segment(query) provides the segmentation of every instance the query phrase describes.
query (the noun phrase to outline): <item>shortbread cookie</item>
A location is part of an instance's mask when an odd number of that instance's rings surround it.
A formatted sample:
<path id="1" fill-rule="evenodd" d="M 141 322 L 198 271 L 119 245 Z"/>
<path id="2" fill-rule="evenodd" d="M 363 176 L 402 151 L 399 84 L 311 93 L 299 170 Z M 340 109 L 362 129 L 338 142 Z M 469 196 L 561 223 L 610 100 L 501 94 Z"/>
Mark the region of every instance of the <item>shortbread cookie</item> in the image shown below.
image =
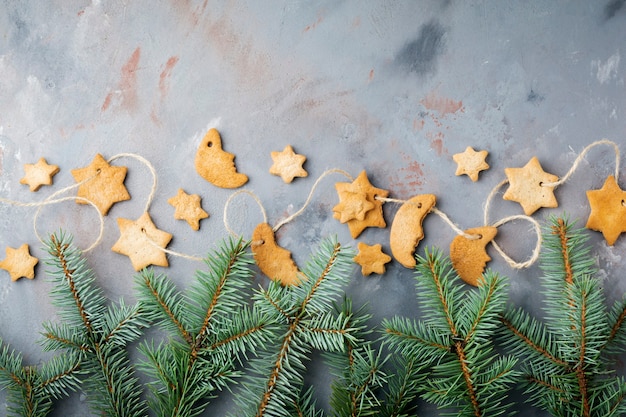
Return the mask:
<path id="1" fill-rule="evenodd" d="M 282 152 L 278 152 L 274 151 L 270 153 L 274 164 L 269 169 L 270 174 L 280 176 L 285 183 L 291 183 L 295 177 L 307 177 L 308 173 L 302 166 L 306 160 L 306 156 L 295 153 L 291 145 L 287 145 Z"/>
<path id="2" fill-rule="evenodd" d="M 28 244 L 24 244 L 17 249 L 9 247 L 6 248 L 6 258 L 0 262 L 0 268 L 8 271 L 12 281 L 16 281 L 23 277 L 30 279 L 34 279 L 35 275 L 34 268 L 38 262 L 37 258 L 30 255 Z"/>
<path id="3" fill-rule="evenodd" d="M 227 152 L 222 149 L 222 143 L 220 135 L 216 129 L 212 128 L 205 135 L 198 148 L 195 159 L 195 167 L 198 174 L 208 181 L 216 186 L 223 188 L 237 188 L 243 185 L 248 181 L 248 177 L 244 174 L 238 172 L 234 163 L 235 155 Z"/>
<path id="4" fill-rule="evenodd" d="M 81 184 L 78 189 L 78 196 L 90 201 L 96 205 L 102 215 L 106 215 L 113 204 L 130 199 L 130 195 L 125 187 L 124 182 L 127 172 L 127 168 L 123 166 L 112 166 L 104 159 L 102 155 L 97 154 L 91 164 L 86 167 L 72 170 L 71 172 L 76 182 Z M 77 204 L 88 204 L 88 201 L 76 199 Z"/>
<path id="5" fill-rule="evenodd" d="M 460 234 L 454 238 L 450 246 L 450 257 L 453 267 L 461 279 L 470 285 L 477 286 L 481 285 L 483 279 L 482 276 L 487 263 L 491 260 L 486 251 L 486 245 L 494 239 L 497 233 L 497 228 L 492 226 L 485 226 L 466 230 L 465 233 L 469 235 L 478 236 L 478 239 L 470 239 Z"/>
<path id="6" fill-rule="evenodd" d="M 455 173 L 456 176 L 464 175 L 468 175 L 473 182 L 477 182 L 479 172 L 490 168 L 489 167 L 485 160 L 488 154 L 487 150 L 476 151 L 471 147 L 468 146 L 463 153 L 458 153 L 453 155 L 453 159 L 457 164 L 457 169 Z"/>
<path id="7" fill-rule="evenodd" d="M 147 211 L 135 221 L 123 218 L 116 219 L 120 230 L 120 237 L 116 242 L 112 248 L 114 252 L 128 256 L 130 258 L 133 268 L 138 271 L 150 265 L 168 267 L 168 262 L 164 249 L 172 239 L 172 235 L 156 228 L 156 227 Z"/>
<path id="8" fill-rule="evenodd" d="M 361 266 L 362 275 L 367 276 L 373 273 L 380 274 L 384 274 L 386 269 L 385 264 L 391 261 L 391 257 L 383 252 L 381 244 L 369 245 L 359 241 L 358 246 L 359 253 L 352 259 Z"/>
<path id="9" fill-rule="evenodd" d="M 193 230 L 198 231 L 199 229 L 200 220 L 209 217 L 209 215 L 201 206 L 201 199 L 199 195 L 195 194 L 187 194 L 183 189 L 179 189 L 177 195 L 167 200 L 167 202 L 175 208 L 174 218 L 180 220 L 185 220 Z"/>
<path id="10" fill-rule="evenodd" d="M 613 175 L 609 175 L 605 181 L 602 188 L 598 190 L 588 190 L 586 194 L 590 204 L 591 210 L 586 226 L 588 228 L 602 233 L 609 246 L 612 246 L 622 232 L 626 232 L 626 207 L 624 206 L 626 199 L 626 192 L 619 187 Z"/>
<path id="11" fill-rule="evenodd" d="M 262 272 L 269 278 L 279 282 L 283 285 L 298 285 L 304 277 L 300 272 L 291 255 L 291 252 L 281 247 L 276 243 L 274 232 L 269 224 L 265 223 L 260 223 L 255 229 L 253 233 L 251 247 L 255 261 Z"/>
<path id="12" fill-rule="evenodd" d="M 436 203 L 436 196 L 432 194 L 421 194 L 413 197 L 403 204 L 398 210 L 392 222 L 390 234 L 390 245 L 392 253 L 395 259 L 407 268 L 414 268 L 416 264 L 416 260 L 414 255 L 415 249 L 419 242 L 423 239 L 424 235 L 422 224 L 425 217 L 432 209 Z"/>
<path id="13" fill-rule="evenodd" d="M 34 164 L 25 164 L 24 166 L 25 176 L 20 181 L 21 184 L 29 185 L 30 191 L 34 192 L 39 190 L 42 185 L 52 185 L 52 177 L 59 172 L 59 167 L 56 165 L 48 164 L 44 158 L 40 158 L 38 162 Z"/>

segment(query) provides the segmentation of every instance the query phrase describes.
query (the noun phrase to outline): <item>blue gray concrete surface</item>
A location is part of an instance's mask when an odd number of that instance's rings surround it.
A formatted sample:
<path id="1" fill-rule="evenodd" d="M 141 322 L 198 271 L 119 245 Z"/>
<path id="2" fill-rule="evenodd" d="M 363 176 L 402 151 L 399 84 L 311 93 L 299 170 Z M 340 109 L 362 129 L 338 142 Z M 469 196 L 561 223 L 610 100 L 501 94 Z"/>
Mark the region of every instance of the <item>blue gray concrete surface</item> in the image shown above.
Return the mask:
<path id="1" fill-rule="evenodd" d="M 0 197 L 23 201 L 40 201 L 73 182 L 70 170 L 88 165 L 98 152 L 108 158 L 121 153 L 137 153 L 151 162 L 158 173 L 158 185 L 150 213 L 158 227 L 175 235 L 168 249 L 202 256 L 226 235 L 222 210 L 233 190 L 218 189 L 196 174 L 193 163 L 197 145 L 209 126 L 220 129 L 226 150 L 235 154 L 237 169 L 251 178 L 244 188 L 256 192 L 272 225 L 301 208 L 315 180 L 327 169 L 340 168 L 355 176 L 365 169 L 371 182 L 400 200 L 424 193 L 437 194 L 437 206 L 463 229 L 482 225 L 484 201 L 492 188 L 504 178 L 504 167 L 521 167 L 536 155 L 546 171 L 562 177 L 585 146 L 603 137 L 617 142 L 625 153 L 626 6 L 623 0 L 483 1 L 227 1 L 177 0 L 168 2 L 79 0 L 47 2 L 3 0 L 0 5 Z M 35 280 L 13 282 L 0 270 L 0 336 L 34 364 L 46 357 L 37 343 L 42 322 L 56 316 L 48 296 L 50 287 L 40 262 Z M 115 205 L 105 220 L 103 242 L 86 256 L 108 298 L 133 301 L 133 270 L 128 258 L 109 250 L 119 236 L 115 218 L 139 218 L 152 184 L 148 169 L 133 158 L 114 162 L 129 167 L 126 185 L 133 199 Z M 335 235 L 345 244 L 380 243 L 389 254 L 389 229 L 367 229 L 356 241 L 331 213 L 338 200 L 333 183 L 346 180 L 337 174 L 324 179 L 304 213 L 279 231 L 278 240 L 302 264 L 324 236 Z M 393 315 L 418 316 L 412 272 L 393 261 L 384 276 L 363 277 L 356 266 L 347 291 L 357 305 L 369 303 L 373 324 Z M 599 188 L 615 166 L 611 147 L 598 147 L 590 152 L 570 180 L 555 190 L 559 208 L 542 209 L 532 216 L 539 221 L 564 211 L 584 225 L 590 210 L 584 191 Z M 96 237 L 94 211 L 69 202 L 44 208 L 37 226 L 41 234 L 61 228 L 75 234 L 77 244 L 86 248 Z M 598 232 L 588 232 L 609 299 L 620 297 L 626 289 L 626 235 L 609 248 Z M 491 247 L 491 267 L 510 278 L 510 302 L 541 315 L 540 274 L 537 266 L 513 271 Z M 0 251 L 29 242 L 35 257 L 45 257 L 31 224 L 35 210 L 0 203 Z M 184 222 L 173 218 L 173 208 L 166 202 L 180 188 L 200 195 L 210 218 L 203 220 L 197 233 Z M 305 157 L 308 176 L 287 184 L 269 173 L 272 153 L 290 144 Z M 525 221 L 501 226 L 497 240 L 518 261 L 528 258 L 536 239 Z M 452 156 L 469 146 L 489 151 L 490 169 L 481 173 L 478 183 L 456 175 Z M 52 185 L 32 194 L 20 181 L 25 163 L 35 163 L 41 156 L 61 168 Z M 234 229 L 248 237 L 262 217 L 256 203 L 242 194 L 229 206 L 229 222 Z M 436 244 L 446 250 L 456 233 L 432 214 L 424 220 L 425 236 L 417 251 Z M 201 263 L 169 256 L 170 268 L 162 270 L 184 289 Z M 319 360 L 312 362 L 310 380 L 318 386 L 319 402 L 326 402 L 329 381 Z M 493 200 L 490 220 L 522 213 L 519 204 L 502 200 L 501 193 Z M 61 404 L 55 415 L 78 416 L 86 412 L 85 398 L 77 394 Z M 206 415 L 219 415 L 233 404 L 227 396 L 208 409 Z M 389 227 L 398 207 L 388 202 L 383 211 Z M 419 415 L 437 415 L 432 407 L 423 406 Z M 523 415 L 543 415 L 525 405 Z"/>

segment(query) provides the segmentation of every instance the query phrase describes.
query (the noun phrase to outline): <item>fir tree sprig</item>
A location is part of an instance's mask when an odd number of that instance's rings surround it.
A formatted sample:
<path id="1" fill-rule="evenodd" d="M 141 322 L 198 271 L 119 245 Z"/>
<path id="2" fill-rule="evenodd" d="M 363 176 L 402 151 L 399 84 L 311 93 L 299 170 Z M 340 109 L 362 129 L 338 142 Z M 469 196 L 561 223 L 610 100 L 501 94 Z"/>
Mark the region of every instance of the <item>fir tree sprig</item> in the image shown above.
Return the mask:
<path id="1" fill-rule="evenodd" d="M 380 401 L 378 397 L 381 387 L 387 384 L 387 376 L 382 368 L 387 360 L 381 358 L 381 349 L 375 349 L 372 342 L 365 337 L 373 331 L 366 325 L 371 315 L 363 313 L 364 307 L 354 312 L 351 300 L 345 297 L 343 303 L 338 308 L 338 312 L 349 318 L 349 327 L 353 329 L 351 338 L 345 338 L 345 352 L 328 351 L 325 355 L 335 379 L 332 384 L 332 392 L 330 404 L 336 417 L 349 417 L 379 415 Z"/>
<path id="2" fill-rule="evenodd" d="M 305 365 L 313 348 L 325 351 L 346 351 L 346 340 L 354 342 L 353 331 L 350 325 L 350 317 L 341 313 L 337 314 L 333 306 L 349 278 L 353 254 L 334 240 L 329 239 L 322 242 L 317 253 L 313 255 L 302 272 L 306 278 L 299 286 L 283 287 L 272 281 L 266 290 L 259 290 L 255 297 L 256 303 L 260 309 L 282 324 L 282 336 L 265 357 L 252 361 L 253 374 L 249 375 L 241 394 L 237 397 L 242 409 L 238 414 L 260 417 L 295 415 L 319 415 L 310 398 L 310 392 L 303 388 Z"/>
<path id="3" fill-rule="evenodd" d="M 606 353 L 624 350 L 625 330 L 623 325 L 626 308 L 624 301 L 617 302 L 609 312 L 606 307 L 605 297 L 599 281 L 596 277 L 597 270 L 583 229 L 578 229 L 565 217 L 552 217 L 544 231 L 544 248 L 541 259 L 542 279 L 546 297 L 545 317 L 542 322 L 519 309 L 510 309 L 500 319 L 504 325 L 506 346 L 515 354 L 525 358 L 523 368 L 526 391 L 532 403 L 554 415 L 563 416 L 607 416 L 620 415 L 626 412 L 626 383 L 612 371 Z"/>
<path id="4" fill-rule="evenodd" d="M 147 359 L 141 368 L 153 377 L 151 405 L 159 416 L 196 416 L 205 409 L 211 396 L 215 395 L 217 391 L 229 386 L 241 374 L 237 367 L 248 354 L 262 348 L 270 338 L 276 338 L 275 326 L 267 315 L 248 305 L 252 272 L 250 267 L 252 263 L 246 244 L 240 240 L 228 239 L 206 259 L 208 271 L 198 271 L 194 282 L 188 292 L 184 294 L 178 291 L 172 282 L 164 275 L 155 275 L 152 270 L 144 270 L 137 277 L 140 304 L 144 310 L 150 312 L 150 318 L 162 326 L 170 335 L 168 343 L 144 343 L 140 347 Z"/>
<path id="5" fill-rule="evenodd" d="M 126 347 L 138 338 L 147 324 L 145 317 L 137 306 L 127 306 L 122 302 L 116 305 L 107 306 L 107 301 L 101 290 L 95 283 L 95 276 L 86 263 L 79 250 L 73 246 L 71 237 L 63 233 L 50 235 L 48 243 L 49 258 L 46 262 L 49 268 L 48 273 L 54 285 L 51 295 L 53 304 L 59 308 L 61 323 L 45 325 L 43 345 L 45 350 L 64 350 L 74 356 L 82 371 L 87 375 L 85 388 L 91 408 L 97 412 L 112 416 L 143 416 L 146 412 L 145 402 L 141 398 L 142 391 L 134 374 L 134 370 L 129 361 Z"/>
<path id="6" fill-rule="evenodd" d="M 499 324 L 498 319 L 506 300 L 506 284 L 504 279 L 489 270 L 483 276 L 483 284 L 475 290 L 465 291 L 453 269 L 449 260 L 437 250 L 426 250 L 424 257 L 418 257 L 416 272 L 418 299 L 424 319 L 419 322 L 397 317 L 383 322 L 386 342 L 404 358 L 405 363 L 417 362 L 429 364 L 432 372 L 425 381 L 426 386 L 422 398 L 439 406 L 457 408 L 459 416 L 490 416 L 503 414 L 511 406 L 503 400 L 509 387 L 515 379 L 516 373 L 513 369 L 516 360 L 510 357 L 499 357 L 493 350 L 492 338 Z M 418 387 L 402 388 L 415 392 Z M 418 377 L 413 377 L 413 381 L 420 381 Z"/>
<path id="7" fill-rule="evenodd" d="M 7 412 L 12 415 L 27 417 L 46 417 L 52 409 L 54 400 L 67 396 L 70 392 L 78 389 L 80 382 L 80 372 L 79 360 L 70 354 L 59 355 L 44 363 L 39 368 L 32 366 L 24 366 L 21 355 L 13 351 L 0 339 L 0 389 L 6 389 L 8 394 Z"/>

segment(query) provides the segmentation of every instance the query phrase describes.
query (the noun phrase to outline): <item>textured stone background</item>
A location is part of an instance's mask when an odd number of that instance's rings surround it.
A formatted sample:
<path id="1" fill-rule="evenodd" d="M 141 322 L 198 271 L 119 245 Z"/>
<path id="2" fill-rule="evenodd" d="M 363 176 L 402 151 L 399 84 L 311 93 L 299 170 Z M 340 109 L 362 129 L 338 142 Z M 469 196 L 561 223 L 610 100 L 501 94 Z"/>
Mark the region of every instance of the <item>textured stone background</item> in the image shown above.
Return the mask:
<path id="1" fill-rule="evenodd" d="M 97 152 L 109 157 L 125 152 L 141 154 L 153 164 L 160 180 L 150 214 L 158 227 L 175 235 L 169 249 L 202 256 L 227 234 L 223 222 L 224 204 L 233 191 L 218 189 L 200 178 L 192 166 L 196 148 L 208 125 L 220 128 L 226 150 L 236 154 L 237 169 L 251 177 L 245 188 L 257 193 L 273 225 L 301 207 L 316 178 L 328 168 L 342 168 L 355 176 L 364 169 L 375 186 L 389 190 L 391 198 L 406 199 L 421 193 L 436 193 L 438 207 L 463 229 L 482 225 L 484 199 L 503 178 L 505 167 L 521 167 L 536 155 L 547 172 L 563 176 L 581 150 L 596 139 L 609 138 L 625 148 L 626 7 L 623 0 L 506 2 L 493 0 L 345 1 L 102 1 L 98 0 L 24 1 L 1 0 L 0 5 L 0 196 L 22 201 L 38 201 L 74 182 L 69 170 L 88 165 Z M 46 356 L 37 344 L 42 321 L 55 317 L 41 262 L 36 280 L 11 283 L 6 273 L 0 270 L 0 336 L 34 364 Z M 109 250 L 119 236 L 115 218 L 136 218 L 142 213 L 152 180 L 146 167 L 128 158 L 114 164 L 128 166 L 127 187 L 133 199 L 115 205 L 106 218 L 103 243 L 87 256 L 109 298 L 134 301 L 130 260 Z M 302 264 L 323 237 L 333 234 L 346 244 L 356 246 L 345 225 L 332 218 L 332 207 L 338 202 L 333 183 L 346 180 L 337 175 L 324 179 L 305 213 L 279 231 L 278 240 Z M 374 323 L 397 314 L 418 317 L 412 273 L 393 261 L 384 276 L 363 277 L 356 266 L 347 291 L 358 306 L 368 301 Z M 612 149 L 602 146 L 591 151 L 571 180 L 557 189 L 558 209 L 542 209 L 533 216 L 538 220 L 564 211 L 584 224 L 590 211 L 584 191 L 600 187 L 614 168 Z M 61 228 L 73 233 L 82 248 L 95 239 L 93 210 L 66 202 L 43 210 L 38 226 L 41 234 Z M 593 248 L 610 300 L 626 291 L 625 236 L 609 248 L 598 233 L 589 231 Z M 45 257 L 31 226 L 34 210 L 0 204 L 0 251 L 29 242 L 34 256 Z M 514 272 L 490 247 L 491 267 L 510 277 L 510 301 L 541 315 L 538 267 Z M 211 215 L 196 233 L 175 218 L 167 200 L 180 188 L 203 196 L 203 206 Z M 271 151 L 281 151 L 288 143 L 307 158 L 308 176 L 287 184 L 269 173 Z M 476 183 L 456 175 L 452 155 L 468 146 L 488 150 L 490 167 Z M 535 240 L 526 222 L 519 222 L 499 228 L 498 243 L 517 260 L 527 259 Z M 20 181 L 25 163 L 35 163 L 41 156 L 62 169 L 51 186 L 32 194 Z M 232 203 L 229 218 L 233 228 L 248 237 L 262 216 L 254 201 L 241 195 Z M 433 244 L 446 250 L 455 233 L 435 215 L 424 220 L 426 237 L 417 250 Z M 201 264 L 170 256 L 170 268 L 164 271 L 183 289 Z M 312 361 L 310 379 L 318 388 L 320 402 L 326 401 L 329 386 L 322 363 Z M 62 403 L 56 416 L 85 415 L 85 399 L 77 395 Z M 494 199 L 491 220 L 522 212 L 518 204 L 500 199 Z M 367 229 L 357 241 L 381 244 L 389 254 L 388 229 Z M 219 415 L 232 405 L 227 395 L 205 413 Z M 390 226 L 398 206 L 384 204 L 385 219 Z M 541 415 L 527 406 L 523 415 Z M 426 406 L 419 415 L 437 414 Z"/>

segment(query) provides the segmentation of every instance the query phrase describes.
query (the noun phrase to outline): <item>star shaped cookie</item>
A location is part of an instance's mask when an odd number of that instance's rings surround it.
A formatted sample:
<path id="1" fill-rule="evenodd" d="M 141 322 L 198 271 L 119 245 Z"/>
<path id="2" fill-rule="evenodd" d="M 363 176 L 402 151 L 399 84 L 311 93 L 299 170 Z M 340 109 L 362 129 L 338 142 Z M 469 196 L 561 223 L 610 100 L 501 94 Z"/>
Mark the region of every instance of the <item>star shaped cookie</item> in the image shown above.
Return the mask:
<path id="1" fill-rule="evenodd" d="M 198 231 L 199 229 L 199 223 L 201 219 L 208 218 L 209 214 L 201 208 L 201 199 L 199 195 L 195 194 L 187 194 L 183 189 L 179 189 L 177 195 L 167 200 L 167 202 L 175 208 L 174 218 L 180 220 L 185 220 L 193 230 Z"/>
<path id="2" fill-rule="evenodd" d="M 40 158 L 38 162 L 34 164 L 25 164 L 24 166 L 25 176 L 20 180 L 20 184 L 29 185 L 30 191 L 34 192 L 39 190 L 42 185 L 52 185 L 52 177 L 59 172 L 59 166 L 48 164 L 44 158 Z"/>
<path id="3" fill-rule="evenodd" d="M 364 220 L 366 213 L 374 208 L 374 204 L 367 200 L 367 194 L 364 192 L 356 192 L 346 190 L 339 192 L 340 198 L 340 203 L 336 205 L 333 209 L 334 212 L 339 214 L 339 220 L 341 223 L 345 223 L 352 219 L 356 219 L 360 221 Z"/>
<path id="4" fill-rule="evenodd" d="M 547 173 L 543 170 L 537 158 L 533 157 L 523 168 L 505 168 L 505 173 L 510 184 L 503 196 L 504 200 L 515 201 L 520 203 L 526 215 L 531 215 L 541 207 L 553 208 L 558 207 L 558 203 L 554 195 L 554 186 L 550 186 L 544 185 L 558 181 L 558 176 Z"/>
<path id="5" fill-rule="evenodd" d="M 130 196 L 124 184 L 127 168 L 123 166 L 112 166 L 104 159 L 102 155 L 97 154 L 91 164 L 86 167 L 72 170 L 71 172 L 76 182 L 81 184 L 78 189 L 78 196 L 86 199 L 94 203 L 98 208 L 102 215 L 106 215 L 113 204 L 130 199 Z M 76 200 L 80 204 L 88 204 L 86 201 Z"/>
<path id="6" fill-rule="evenodd" d="M 612 246 L 622 232 L 626 232 L 626 207 L 624 206 L 626 199 L 626 192 L 619 187 L 613 175 L 606 178 L 603 188 L 596 190 L 590 190 L 586 192 L 591 208 L 591 212 L 585 227 L 593 230 L 601 232 L 606 240 L 608 245 Z"/>
<path id="7" fill-rule="evenodd" d="M 487 150 L 476 151 L 471 147 L 468 146 L 463 153 L 458 153 L 453 155 L 453 159 L 457 164 L 457 169 L 455 173 L 456 176 L 464 175 L 468 175 L 473 182 L 477 182 L 479 172 L 490 168 L 489 167 L 485 160 L 488 154 Z"/>
<path id="8" fill-rule="evenodd" d="M 30 255 L 28 244 L 24 244 L 17 249 L 9 247 L 6 248 L 6 258 L 0 262 L 0 268 L 8 271 L 12 281 L 16 281 L 20 278 L 24 277 L 32 280 L 35 276 L 34 267 L 39 262 L 37 258 Z"/>
<path id="9" fill-rule="evenodd" d="M 291 183 L 295 177 L 307 177 L 308 175 L 307 171 L 303 169 L 302 165 L 306 161 L 306 157 L 304 155 L 296 154 L 291 146 L 292 145 L 287 145 L 282 152 L 278 152 L 274 151 L 270 153 L 274 164 L 269 169 L 270 174 L 280 176 L 285 183 Z"/>
<path id="10" fill-rule="evenodd" d="M 367 177 L 366 171 L 362 171 L 356 179 L 351 183 L 337 183 L 335 187 L 338 193 L 341 203 L 333 208 L 334 213 L 333 217 L 340 220 L 344 209 L 351 209 L 352 206 L 347 204 L 341 205 L 343 200 L 355 194 L 365 196 L 365 202 L 371 203 L 374 207 L 364 212 L 363 219 L 353 218 L 347 221 L 349 229 L 353 238 L 357 238 L 366 227 L 376 227 L 385 228 L 386 224 L 383 215 L 382 204 L 384 203 L 375 197 L 380 197 L 384 198 L 388 196 L 389 192 L 385 190 L 374 187 L 369 181 Z M 363 202 L 363 211 L 368 205 Z M 349 212 L 346 216 L 352 216 Z"/>
<path id="11" fill-rule="evenodd" d="M 118 218 L 117 220 L 121 235 L 112 248 L 114 252 L 128 256 L 130 258 L 133 268 L 138 271 L 150 265 L 162 266 L 167 267 L 168 263 L 165 252 L 163 250 L 172 239 L 172 235 L 156 228 L 148 212 L 146 212 L 135 221 L 123 218 Z"/>
<path id="12" fill-rule="evenodd" d="M 383 252 L 381 244 L 371 245 L 371 246 L 359 241 L 358 246 L 359 253 L 352 259 L 361 266 L 362 273 L 365 277 L 372 273 L 381 274 L 385 274 L 385 264 L 391 261 L 391 257 Z"/>

